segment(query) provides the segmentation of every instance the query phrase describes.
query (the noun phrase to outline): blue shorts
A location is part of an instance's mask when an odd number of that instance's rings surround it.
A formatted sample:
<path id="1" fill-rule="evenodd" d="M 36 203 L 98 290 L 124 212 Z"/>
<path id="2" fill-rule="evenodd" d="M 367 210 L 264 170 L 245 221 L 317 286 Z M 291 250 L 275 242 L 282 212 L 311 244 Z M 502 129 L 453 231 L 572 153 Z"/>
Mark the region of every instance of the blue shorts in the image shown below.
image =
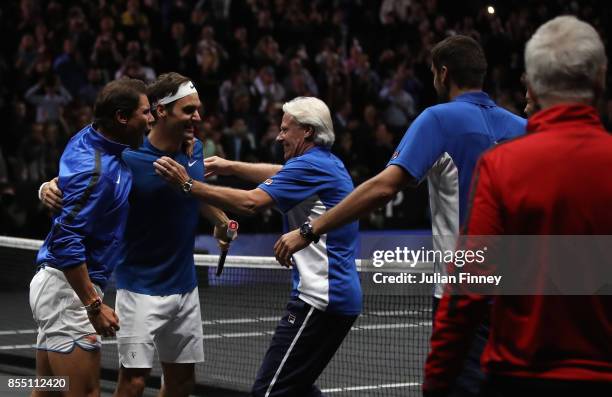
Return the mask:
<path id="1" fill-rule="evenodd" d="M 257 374 L 252 391 L 252 396 L 257 397 L 261 396 L 272 397 L 276 396 L 311 397 L 322 395 L 314 383 L 332 358 L 358 316 L 347 316 L 320 311 L 301 300 L 294 298 L 287 303 L 287 311 L 278 324 L 274 335 Z"/>

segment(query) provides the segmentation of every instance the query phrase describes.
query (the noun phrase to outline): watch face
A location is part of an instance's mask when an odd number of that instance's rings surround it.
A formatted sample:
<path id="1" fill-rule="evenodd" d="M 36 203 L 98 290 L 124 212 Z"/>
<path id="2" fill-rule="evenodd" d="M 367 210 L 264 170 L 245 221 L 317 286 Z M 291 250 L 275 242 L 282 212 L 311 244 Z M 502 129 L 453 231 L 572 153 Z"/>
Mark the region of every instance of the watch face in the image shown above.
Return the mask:
<path id="1" fill-rule="evenodd" d="M 309 223 L 305 223 L 301 225 L 300 230 L 300 235 L 304 238 L 310 241 L 315 241 L 316 238 L 312 231 L 312 225 Z"/>
<path id="2" fill-rule="evenodd" d="M 188 193 L 191 191 L 193 183 L 193 179 L 192 181 L 191 179 L 183 183 L 182 188 L 182 189 L 184 193 Z"/>

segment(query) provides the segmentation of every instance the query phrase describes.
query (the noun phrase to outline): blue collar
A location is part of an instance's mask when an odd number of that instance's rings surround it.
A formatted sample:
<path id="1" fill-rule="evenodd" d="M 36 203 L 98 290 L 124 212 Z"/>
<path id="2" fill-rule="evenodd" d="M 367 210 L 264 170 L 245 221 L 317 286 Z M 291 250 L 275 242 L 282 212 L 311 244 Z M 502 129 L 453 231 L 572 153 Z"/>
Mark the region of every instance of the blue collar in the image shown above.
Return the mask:
<path id="1" fill-rule="evenodd" d="M 456 101 L 472 103 L 477 105 L 493 107 L 497 105 L 495 103 L 485 92 L 482 91 L 478 92 L 470 92 L 459 95 L 452 100 L 452 102 Z"/>
<path id="2" fill-rule="evenodd" d="M 173 159 L 180 155 L 185 153 L 184 149 L 182 149 L 182 145 L 178 152 L 166 152 L 159 149 L 152 144 L 148 138 L 149 137 L 145 135 L 141 147 L 154 153 L 159 156 L 167 156 L 173 158 Z"/>
<path id="3" fill-rule="evenodd" d="M 170 154 L 160 150 L 151 144 L 148 138 L 148 136 L 145 136 L 143 140 L 143 143 L 141 147 L 142 147 L 157 154 L 161 156 L 168 155 Z"/>
<path id="4" fill-rule="evenodd" d="M 88 133 L 87 135 L 92 144 L 96 147 L 106 152 L 111 154 L 120 155 L 125 149 L 129 149 L 129 145 L 118 143 L 109 139 L 105 137 L 92 126 L 94 125 L 88 125 Z"/>
<path id="5" fill-rule="evenodd" d="M 322 146 L 316 145 L 307 150 L 299 156 L 295 156 L 298 157 L 299 157 L 308 153 L 314 153 L 319 151 L 326 152 L 330 152 L 331 150 L 332 149 L 328 148 Z"/>

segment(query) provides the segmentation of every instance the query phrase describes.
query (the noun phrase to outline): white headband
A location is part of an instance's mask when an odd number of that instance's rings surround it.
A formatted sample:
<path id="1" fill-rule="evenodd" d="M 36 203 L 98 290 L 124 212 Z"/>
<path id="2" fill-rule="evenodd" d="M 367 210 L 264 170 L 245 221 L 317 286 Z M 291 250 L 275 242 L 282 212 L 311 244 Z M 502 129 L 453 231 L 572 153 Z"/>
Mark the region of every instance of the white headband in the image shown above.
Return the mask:
<path id="1" fill-rule="evenodd" d="M 194 93 L 197 94 L 197 90 L 196 90 L 194 85 L 191 81 L 187 81 L 179 86 L 177 92 L 173 95 L 169 95 L 160 99 L 157 104 L 165 105 L 173 102 Z"/>

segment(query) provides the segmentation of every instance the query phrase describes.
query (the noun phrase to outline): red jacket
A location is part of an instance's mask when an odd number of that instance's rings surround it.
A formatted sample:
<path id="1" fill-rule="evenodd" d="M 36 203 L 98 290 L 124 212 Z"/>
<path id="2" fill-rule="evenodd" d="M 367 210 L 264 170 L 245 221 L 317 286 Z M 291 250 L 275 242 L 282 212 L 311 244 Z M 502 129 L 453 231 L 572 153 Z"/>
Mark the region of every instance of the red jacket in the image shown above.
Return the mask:
<path id="1" fill-rule="evenodd" d="M 481 157 L 473 180 L 471 208 L 464 233 L 470 235 L 612 235 L 612 136 L 605 131 L 595 109 L 586 105 L 572 104 L 554 106 L 538 113 L 529 120 L 526 135 L 495 147 Z M 504 376 L 571 380 L 612 381 L 612 296 L 561 296 L 539 295 L 517 296 L 500 295 L 492 298 L 480 295 L 444 295 L 437 312 L 431 342 L 431 350 L 426 363 L 424 389 L 430 391 L 448 388 L 459 371 L 474 330 L 489 310 L 491 314 L 490 336 L 481 361 L 485 371 Z"/>

